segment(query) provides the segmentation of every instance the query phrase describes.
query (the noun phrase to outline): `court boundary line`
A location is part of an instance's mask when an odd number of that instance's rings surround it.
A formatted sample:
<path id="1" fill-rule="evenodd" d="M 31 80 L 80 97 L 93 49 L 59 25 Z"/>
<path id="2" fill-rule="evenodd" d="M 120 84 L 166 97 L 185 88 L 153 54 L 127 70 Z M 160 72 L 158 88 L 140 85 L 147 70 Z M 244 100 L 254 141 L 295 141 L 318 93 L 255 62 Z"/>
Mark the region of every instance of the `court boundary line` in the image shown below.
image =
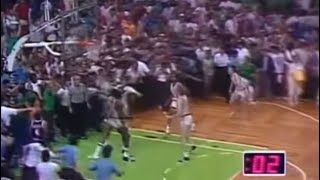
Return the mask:
<path id="1" fill-rule="evenodd" d="M 192 138 L 192 139 L 197 140 L 209 142 L 214 143 L 219 143 L 223 144 L 234 145 L 246 147 L 261 149 L 268 149 L 267 147 L 259 146 L 247 144 L 238 143 L 236 142 L 232 142 L 220 140 L 211 139 L 207 138 L 193 137 Z M 152 130 L 143 129 L 137 128 L 130 128 L 130 130 L 139 131 L 149 133 L 160 134 L 164 135 L 164 133 Z M 179 134 L 171 133 L 170 136 L 176 137 L 180 137 L 180 135 Z"/>
<path id="2" fill-rule="evenodd" d="M 258 101 L 259 104 L 269 105 L 284 109 L 296 113 L 313 121 L 314 122 L 319 124 L 319 119 L 317 119 L 312 116 L 298 110 L 276 103 L 272 103 L 268 102 Z M 209 139 L 194 137 L 193 139 L 206 141 L 209 142 L 217 142 L 227 144 L 237 145 L 245 147 L 251 147 L 263 149 L 269 149 L 265 147 L 252 145 L 239 143 L 225 141 L 221 141 L 217 140 Z M 287 161 L 288 164 L 296 169 L 302 175 L 302 179 L 305 180 L 307 180 L 307 175 L 305 171 L 297 165 L 289 161 Z M 143 132 L 147 132 L 159 134 L 164 134 L 156 131 L 133 128 L 133 130 L 139 130 Z M 230 178 L 229 180 L 232 180 L 236 178 L 241 172 L 242 171 L 239 171 Z M 176 134 L 172 134 L 172 136 L 174 136 L 178 137 L 180 136 Z"/>
<path id="3" fill-rule="evenodd" d="M 280 103 L 275 103 L 262 101 L 258 101 L 259 104 L 269 105 L 278 107 L 284 109 L 285 109 L 298 114 L 307 118 L 319 124 L 319 119 L 316 118 L 308 114 L 298 110 L 288 107 L 284 105 L 278 104 Z"/>
<path id="4" fill-rule="evenodd" d="M 195 145 L 199 148 L 200 148 L 213 150 L 227 152 L 238 153 L 242 153 L 245 152 L 241 150 L 237 150 L 225 148 L 218 148 L 205 145 L 197 144 Z M 131 135 L 132 137 L 140 139 L 144 139 L 147 140 L 160 142 L 172 144 L 181 144 L 181 142 L 172 140 L 162 139 L 154 139 L 146 137 L 139 135 Z M 153 132 L 148 132 L 151 133 Z"/>
<path id="5" fill-rule="evenodd" d="M 219 151 L 230 152 L 242 154 L 244 151 L 237 150 L 225 148 L 217 148 L 204 145 L 197 145 L 197 147 L 207 149 Z M 153 139 L 146 137 L 138 135 L 130 135 L 135 138 L 143 139 L 151 141 L 155 141 L 160 142 L 174 144 L 180 144 L 180 142 L 176 141 L 167 140 L 163 139 Z M 289 161 L 287 161 L 287 164 L 291 166 L 297 170 L 302 175 L 302 179 L 305 180 L 307 180 L 307 175 L 304 171 L 303 169 L 302 169 L 297 165 Z M 238 172 L 229 178 L 229 180 L 232 180 L 238 176 L 241 172 L 242 171 L 238 171 Z M 149 131 L 149 133 L 152 133 L 152 131 Z M 153 132 L 156 134 L 159 132 Z M 239 146 L 241 146 L 240 143 Z M 162 179 L 165 180 L 167 179 Z"/>
<path id="6" fill-rule="evenodd" d="M 294 109 L 278 103 L 266 102 L 262 101 L 258 101 L 259 104 L 269 105 L 274 106 L 296 113 L 313 121 L 314 122 L 319 124 L 319 119 L 317 119 L 310 115 L 301 111 L 297 110 Z M 287 163 L 299 171 L 302 176 L 303 180 L 306 180 L 307 178 L 307 173 L 301 168 L 297 165 L 289 161 L 287 161 Z M 232 176 L 230 180 L 232 180 L 238 176 L 241 172 L 240 170 L 239 172 L 238 172 Z"/>
<path id="7" fill-rule="evenodd" d="M 259 104 L 269 105 L 274 106 L 294 112 L 311 120 L 319 124 L 319 119 L 317 119 L 312 116 L 298 110 L 276 103 L 272 103 L 268 102 L 258 101 Z M 225 144 L 242 146 L 243 147 L 251 147 L 259 149 L 268 149 L 268 148 L 260 146 L 253 145 L 234 142 L 210 139 L 195 137 L 192 138 L 192 139 L 204 141 L 209 142 L 215 142 Z M 240 153 L 242 153 L 245 151 L 239 151 L 230 149 L 222 148 L 216 148 L 204 145 L 197 145 L 198 147 L 208 149 L 220 151 Z M 137 135 L 131 135 L 131 136 L 136 138 L 145 139 L 151 141 L 165 142 L 173 144 L 180 144 L 180 142 L 161 139 L 153 139 Z M 302 180 L 307 180 L 307 175 L 305 171 L 297 165 L 289 161 L 287 161 L 287 165 L 288 164 L 297 170 L 302 176 Z M 136 128 L 130 128 L 131 130 L 157 134 L 165 134 L 160 132 L 151 130 Z M 240 170 L 233 175 L 228 179 L 230 180 L 234 180 L 237 176 L 241 174 Z M 173 168 L 167 168 L 164 172 L 168 171 L 166 174 L 173 170 L 171 169 Z M 172 136 L 177 137 L 181 137 L 177 134 L 169 134 Z M 167 180 L 164 176 L 162 180 Z M 92 179 L 88 179 L 86 180 L 90 180 Z M 116 133 L 111 133 L 114 134 Z"/>
<path id="8" fill-rule="evenodd" d="M 241 174 L 241 171 L 239 171 L 237 172 L 230 177 L 229 180 L 233 180 L 234 179 L 239 175 Z"/>
<path id="9" fill-rule="evenodd" d="M 180 167 L 182 167 L 185 165 L 182 163 L 177 163 L 175 167 L 171 168 L 167 168 L 164 172 L 163 174 L 164 174 L 163 180 L 167 180 L 166 176 L 165 175 L 169 174 L 171 172 Z M 196 160 L 208 157 L 210 155 L 204 154 L 196 156 L 194 160 L 192 161 Z"/>
<path id="10" fill-rule="evenodd" d="M 319 119 L 314 118 L 314 117 L 307 114 L 298 110 L 276 103 L 272 103 L 268 102 L 258 101 L 259 104 L 270 105 L 274 106 L 294 112 L 311 120 L 319 124 Z M 268 148 L 260 146 L 253 145 L 240 143 L 225 141 L 210 139 L 195 137 L 193 137 L 193 139 L 198 140 L 209 142 L 215 142 L 225 144 L 242 146 L 243 147 L 251 147 L 259 149 L 268 149 Z M 230 149 L 222 148 L 216 148 L 204 145 L 197 145 L 198 147 L 208 149 L 220 151 L 231 152 L 239 153 L 243 153 L 245 151 L 239 151 Z M 152 139 L 145 137 L 137 135 L 132 135 L 132 137 L 149 140 L 149 141 L 153 141 L 164 142 L 174 144 L 180 144 L 180 142 L 161 139 Z M 307 180 L 307 175 L 305 171 L 297 165 L 287 160 L 287 164 L 291 166 L 297 170 L 302 176 L 302 180 Z M 144 132 L 158 134 L 163 134 L 163 133 L 156 131 L 149 130 L 136 128 L 131 128 L 131 130 Z M 234 180 L 237 176 L 241 174 L 240 170 L 233 175 L 228 179 L 230 180 Z M 178 137 L 180 136 L 177 134 L 171 134 L 171 136 Z M 168 168 L 164 171 L 169 171 L 169 173 L 172 169 Z M 164 176 L 162 180 L 167 180 Z"/>

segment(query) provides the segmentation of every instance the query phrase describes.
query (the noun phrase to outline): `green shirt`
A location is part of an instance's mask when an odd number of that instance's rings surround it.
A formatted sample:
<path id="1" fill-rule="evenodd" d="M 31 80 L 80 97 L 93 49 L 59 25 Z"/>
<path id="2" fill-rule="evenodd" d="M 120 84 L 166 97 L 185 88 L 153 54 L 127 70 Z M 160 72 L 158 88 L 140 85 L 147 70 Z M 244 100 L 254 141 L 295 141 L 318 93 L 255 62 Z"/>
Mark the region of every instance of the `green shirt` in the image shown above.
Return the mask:
<path id="1" fill-rule="evenodd" d="M 55 111 L 56 107 L 57 97 L 52 90 L 51 90 L 47 88 L 46 88 L 44 92 L 43 101 L 44 101 L 43 104 L 44 102 L 43 106 L 45 107 L 43 107 L 45 111 Z"/>
<path id="2" fill-rule="evenodd" d="M 25 95 L 23 96 L 22 100 L 23 104 L 32 105 L 34 104 L 37 99 L 37 95 L 33 92 L 31 91 L 27 91 Z"/>
<path id="3" fill-rule="evenodd" d="M 239 66 L 239 72 L 241 76 L 251 81 L 253 81 L 255 76 L 256 70 L 256 66 L 253 64 L 249 62 L 245 63 Z"/>

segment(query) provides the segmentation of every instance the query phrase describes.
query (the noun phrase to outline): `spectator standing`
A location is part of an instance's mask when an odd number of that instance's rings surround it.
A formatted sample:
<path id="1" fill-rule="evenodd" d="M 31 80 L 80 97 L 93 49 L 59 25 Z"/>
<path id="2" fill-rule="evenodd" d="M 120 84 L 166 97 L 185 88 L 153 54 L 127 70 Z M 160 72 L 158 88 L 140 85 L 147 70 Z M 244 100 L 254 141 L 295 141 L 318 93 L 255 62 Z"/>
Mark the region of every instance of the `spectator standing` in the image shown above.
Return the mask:
<path id="1" fill-rule="evenodd" d="M 272 61 L 274 69 L 272 77 L 272 87 L 274 95 L 278 96 L 279 97 L 283 97 L 284 95 L 285 83 L 284 79 L 285 81 L 285 56 L 284 54 L 279 47 L 273 47 L 274 51 L 274 52 L 271 56 Z"/>
<path id="2" fill-rule="evenodd" d="M 211 53 L 211 49 L 210 48 L 206 48 L 205 51 L 205 55 L 203 59 L 200 59 L 202 63 L 203 80 L 204 86 L 204 95 L 207 96 L 208 96 L 212 89 L 212 85 L 214 73 L 214 61 Z"/>
<path id="3" fill-rule="evenodd" d="M 48 126 L 48 140 L 51 141 L 55 141 L 54 137 L 55 133 L 55 125 L 57 102 L 57 98 L 56 93 L 54 89 L 53 84 L 54 83 L 50 82 L 46 84 L 45 89 L 43 95 L 43 102 L 44 118 L 47 122 Z"/>
<path id="4" fill-rule="evenodd" d="M 224 49 L 223 49 L 215 55 L 214 58 L 215 69 L 214 70 L 215 74 L 214 79 L 214 89 L 216 92 L 217 93 L 221 94 L 225 98 L 226 102 L 229 102 L 229 89 L 231 80 L 230 79 L 228 72 L 228 67 L 230 63 L 229 57 Z"/>
<path id="5" fill-rule="evenodd" d="M 245 42 L 241 41 L 238 44 L 237 50 L 238 54 L 239 62 L 240 65 L 248 61 L 246 60 L 249 58 L 251 58 L 251 56 L 250 52 L 246 46 L 245 47 Z"/>
<path id="6" fill-rule="evenodd" d="M 81 83 L 81 79 L 80 76 L 73 76 L 71 85 L 69 89 L 70 103 L 71 103 L 70 110 L 72 117 L 72 123 L 71 123 L 73 126 L 72 131 L 73 129 L 73 134 L 79 137 L 80 138 L 86 138 L 86 129 L 87 107 L 87 89 L 85 85 Z"/>
<path id="7" fill-rule="evenodd" d="M 68 134 L 66 133 L 70 133 L 71 123 L 71 119 L 70 121 L 71 116 L 69 111 L 70 103 L 70 98 L 69 93 L 68 86 L 67 82 L 63 82 L 62 86 L 58 89 L 57 94 L 58 101 L 57 114 L 57 126 L 60 128 L 62 136 L 66 136 Z"/>
<path id="8" fill-rule="evenodd" d="M 25 85 L 26 88 L 29 88 L 36 93 L 38 97 L 42 100 L 43 98 L 41 89 L 42 87 L 43 81 L 42 81 L 38 79 L 36 74 L 35 73 L 31 73 L 29 77 L 29 80 Z"/>
<path id="9" fill-rule="evenodd" d="M 172 70 L 169 65 L 171 64 L 167 62 L 162 62 L 156 69 L 154 73 L 154 74 L 156 78 L 156 84 L 154 87 L 156 88 L 152 91 L 157 92 L 157 100 L 156 104 L 160 106 L 163 106 L 169 97 L 170 95 L 170 86 L 169 79 L 172 72 Z"/>

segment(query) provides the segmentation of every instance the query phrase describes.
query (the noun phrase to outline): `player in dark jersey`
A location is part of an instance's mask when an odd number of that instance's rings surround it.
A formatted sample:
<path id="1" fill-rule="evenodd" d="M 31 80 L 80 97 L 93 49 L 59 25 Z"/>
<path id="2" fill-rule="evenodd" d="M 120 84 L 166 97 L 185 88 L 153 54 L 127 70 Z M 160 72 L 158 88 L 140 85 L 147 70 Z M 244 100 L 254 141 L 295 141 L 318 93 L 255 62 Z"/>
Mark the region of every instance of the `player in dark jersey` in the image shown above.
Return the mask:
<path id="1" fill-rule="evenodd" d="M 31 120 L 31 124 L 30 128 L 31 130 L 31 135 L 32 141 L 37 142 L 45 142 L 46 140 L 47 128 L 47 124 L 42 118 L 40 113 L 37 113 L 33 115 L 33 119 Z"/>
<path id="2" fill-rule="evenodd" d="M 112 130 L 115 130 L 121 135 L 123 144 L 122 150 L 123 158 L 124 161 L 135 161 L 135 158 L 131 155 L 129 154 L 130 140 L 130 136 L 128 124 L 128 120 L 132 118 L 125 112 L 125 105 L 123 101 L 123 96 L 122 92 L 116 89 L 115 89 L 110 92 L 111 96 L 108 97 L 106 101 L 108 105 L 107 105 L 105 118 L 104 121 L 104 134 L 101 141 L 98 144 L 93 155 L 89 156 L 89 158 L 96 159 L 98 159 L 101 152 L 104 146 L 108 145 L 108 141 L 110 134 Z"/>

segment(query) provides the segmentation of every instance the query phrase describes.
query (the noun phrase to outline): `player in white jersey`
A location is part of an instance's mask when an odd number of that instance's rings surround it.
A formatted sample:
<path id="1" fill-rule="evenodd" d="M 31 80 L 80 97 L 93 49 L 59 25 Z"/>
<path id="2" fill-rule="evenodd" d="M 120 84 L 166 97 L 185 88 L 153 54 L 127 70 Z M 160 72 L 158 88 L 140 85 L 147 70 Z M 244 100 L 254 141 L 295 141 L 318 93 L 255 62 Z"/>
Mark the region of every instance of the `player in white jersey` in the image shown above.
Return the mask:
<path id="1" fill-rule="evenodd" d="M 250 81 L 242 77 L 236 72 L 235 68 L 231 67 L 233 68 L 230 68 L 231 84 L 229 90 L 230 95 L 231 93 L 230 100 L 230 104 L 233 105 L 235 110 L 232 112 L 231 117 L 237 112 L 241 112 L 242 110 L 242 108 L 246 108 L 245 105 L 247 105 L 253 102 L 254 90 L 253 86 L 250 83 Z M 236 105 L 235 103 L 240 103 Z"/>
<path id="2" fill-rule="evenodd" d="M 182 89 L 186 92 L 188 92 L 187 88 L 180 82 L 178 81 L 176 75 L 172 75 L 171 78 L 170 90 L 171 94 L 170 98 L 167 100 L 166 104 L 162 106 L 162 111 L 165 116 L 167 120 L 166 126 L 165 130 L 166 134 L 170 134 L 170 130 L 172 121 L 172 115 L 176 114 L 177 109 L 177 105 L 178 89 Z M 193 126 L 194 128 L 194 125 Z"/>
<path id="3" fill-rule="evenodd" d="M 193 144 L 191 139 L 193 126 L 194 124 L 193 117 L 191 111 L 190 104 L 188 98 L 187 93 L 185 89 L 181 87 L 178 87 L 176 93 L 177 91 L 177 111 L 173 118 L 175 118 L 180 121 L 180 127 L 181 139 L 183 147 L 183 160 L 180 160 L 181 163 L 184 159 L 186 161 L 190 160 L 190 153 L 196 149 L 196 146 Z"/>

